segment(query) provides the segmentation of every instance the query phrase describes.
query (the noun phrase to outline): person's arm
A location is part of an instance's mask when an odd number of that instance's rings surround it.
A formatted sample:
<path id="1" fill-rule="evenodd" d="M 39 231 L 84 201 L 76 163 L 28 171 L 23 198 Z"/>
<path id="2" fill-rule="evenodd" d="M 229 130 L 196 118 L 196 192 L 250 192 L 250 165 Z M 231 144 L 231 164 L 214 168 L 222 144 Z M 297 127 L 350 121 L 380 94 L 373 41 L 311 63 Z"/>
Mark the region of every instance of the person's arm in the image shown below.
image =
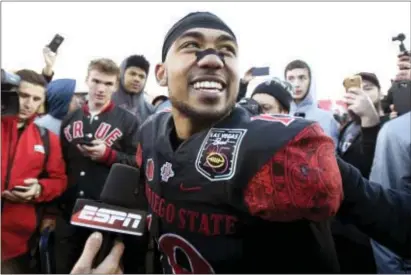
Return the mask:
<path id="1" fill-rule="evenodd" d="M 337 159 L 343 181 L 344 195 L 344 199 L 338 212 L 337 216 L 343 220 L 354 225 L 364 233 L 401 256 L 407 258 L 411 258 L 411 195 L 404 192 L 386 188 L 379 184 L 369 181 L 362 177 L 358 169 L 338 158 Z M 390 182 L 384 185 L 390 185 Z"/>
<path id="2" fill-rule="evenodd" d="M 254 79 L 254 77 L 252 74 L 252 72 L 253 68 L 251 68 L 247 70 L 244 75 L 243 78 L 240 79 L 239 91 L 238 93 L 236 102 L 238 102 L 243 98 L 246 96 L 248 85 L 250 81 Z"/>
<path id="3" fill-rule="evenodd" d="M 46 170 L 48 177 L 46 178 L 39 179 L 39 183 L 42 187 L 40 195 L 36 200 L 36 202 L 47 202 L 52 200 L 60 196 L 64 192 L 67 187 L 67 179 L 64 158 L 63 160 L 62 153 L 59 138 L 54 133 L 49 133 L 50 143 L 50 150 L 48 160 L 46 166 Z"/>
<path id="4" fill-rule="evenodd" d="M 43 76 L 49 84 L 52 81 L 54 74 L 53 68 L 56 60 L 56 53 L 53 53 L 48 47 L 44 47 L 46 48 L 43 48 L 43 58 L 44 56 L 45 65 L 43 69 L 42 70 L 42 74 Z"/>
<path id="5" fill-rule="evenodd" d="M 238 102 L 243 98 L 246 96 L 247 89 L 248 85 L 248 82 L 243 82 L 243 79 L 240 80 L 239 90 L 238 94 L 237 99 L 236 101 Z"/>
<path id="6" fill-rule="evenodd" d="M 291 221 L 305 219 L 316 221 L 321 221 L 335 215 L 340 205 L 343 195 L 341 178 L 335 155 L 335 149 L 332 139 L 326 135 L 319 125 L 315 123 L 304 129 L 284 147 L 271 158 L 250 181 L 244 193 L 245 197 L 245 202 L 251 214 L 270 221 Z M 293 175 L 291 179 L 276 174 L 271 167 L 281 167 L 282 174 Z M 281 184 L 286 187 L 280 189 Z"/>
<path id="7" fill-rule="evenodd" d="M 115 163 L 119 163 L 135 167 L 137 166 L 136 161 L 136 155 L 138 139 L 138 120 L 134 117 L 128 124 L 129 127 L 127 132 L 124 134 L 123 147 L 122 151 L 116 150 L 107 146 L 103 156 L 99 161 L 103 162 L 110 166 Z"/>

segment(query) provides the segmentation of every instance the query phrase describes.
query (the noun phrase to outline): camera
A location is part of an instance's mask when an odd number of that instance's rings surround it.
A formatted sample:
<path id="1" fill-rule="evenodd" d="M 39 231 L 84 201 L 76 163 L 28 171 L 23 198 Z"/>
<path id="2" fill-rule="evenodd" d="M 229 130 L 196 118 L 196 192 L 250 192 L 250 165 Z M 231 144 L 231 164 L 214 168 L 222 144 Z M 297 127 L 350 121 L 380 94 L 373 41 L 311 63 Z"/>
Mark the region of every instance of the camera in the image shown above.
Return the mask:
<path id="1" fill-rule="evenodd" d="M 394 104 L 395 109 L 399 116 L 411 111 L 411 84 L 409 80 L 401 80 L 399 81 L 394 81 L 388 93 L 391 94 L 392 98 L 391 102 L 387 102 L 390 104 Z M 400 41 L 399 47 L 400 53 L 398 57 L 410 56 L 410 54 L 404 45 L 404 41 L 406 37 L 402 32 L 396 36 L 391 38 L 393 42 Z"/>
<path id="2" fill-rule="evenodd" d="M 392 36 L 392 41 L 394 42 L 398 41 L 400 42 L 399 47 L 401 55 L 409 55 L 409 54 L 406 48 L 405 47 L 404 43 L 403 43 L 406 38 L 406 36 L 402 33 L 398 34 L 397 36 L 393 37 Z"/>
<path id="3" fill-rule="evenodd" d="M 8 72 L 1 68 L 1 116 L 10 115 L 14 115 L 18 114 L 19 110 L 19 99 L 17 91 L 20 83 L 20 78 L 18 75 Z"/>

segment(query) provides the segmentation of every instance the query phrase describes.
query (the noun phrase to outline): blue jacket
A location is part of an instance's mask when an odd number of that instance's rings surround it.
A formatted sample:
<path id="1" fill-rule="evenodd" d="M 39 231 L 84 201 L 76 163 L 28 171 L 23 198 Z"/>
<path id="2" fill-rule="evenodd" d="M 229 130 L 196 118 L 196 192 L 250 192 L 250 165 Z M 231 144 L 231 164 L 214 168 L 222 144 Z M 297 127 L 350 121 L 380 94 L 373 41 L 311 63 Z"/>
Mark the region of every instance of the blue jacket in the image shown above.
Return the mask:
<path id="1" fill-rule="evenodd" d="M 391 188 L 407 194 L 411 195 L 411 128 L 411 112 L 407 113 L 386 123 L 380 131 L 378 135 L 373 165 L 370 176 L 370 180 L 380 183 L 385 188 Z M 379 273 L 404 274 L 411 274 L 411 259 L 405 259 L 397 255 L 384 246 L 373 240 L 372 244 L 377 267 Z"/>
<path id="2" fill-rule="evenodd" d="M 46 99 L 47 101 L 47 114 L 37 119 L 35 122 L 38 125 L 46 128 L 54 133 L 58 135 L 60 134 L 61 121 L 67 114 L 69 110 L 69 106 L 75 92 L 76 80 L 72 79 L 58 79 L 58 80 L 51 81 L 47 87 Z"/>

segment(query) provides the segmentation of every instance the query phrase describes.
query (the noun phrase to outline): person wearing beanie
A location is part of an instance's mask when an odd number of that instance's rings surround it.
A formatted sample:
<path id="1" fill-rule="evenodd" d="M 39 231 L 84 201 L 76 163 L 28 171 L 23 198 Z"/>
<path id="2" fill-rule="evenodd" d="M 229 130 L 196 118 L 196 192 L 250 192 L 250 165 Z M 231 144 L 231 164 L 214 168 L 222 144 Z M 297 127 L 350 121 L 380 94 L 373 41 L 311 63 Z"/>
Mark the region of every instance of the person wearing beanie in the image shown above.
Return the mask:
<path id="1" fill-rule="evenodd" d="M 152 105 L 145 100 L 144 94 L 143 90 L 144 90 L 149 72 L 150 64 L 143 55 L 132 55 L 127 58 L 121 63 L 120 70 L 120 79 L 119 88 L 112 96 L 113 103 L 135 114 L 140 123 L 143 123 L 150 115 L 154 113 L 154 109 Z"/>
<path id="2" fill-rule="evenodd" d="M 292 87 L 289 83 L 282 81 L 278 79 L 273 79 L 264 82 L 258 85 L 254 90 L 251 96 L 251 98 L 258 102 L 261 107 L 263 113 L 274 114 L 289 114 L 290 106 L 292 99 L 291 92 L 292 94 Z"/>

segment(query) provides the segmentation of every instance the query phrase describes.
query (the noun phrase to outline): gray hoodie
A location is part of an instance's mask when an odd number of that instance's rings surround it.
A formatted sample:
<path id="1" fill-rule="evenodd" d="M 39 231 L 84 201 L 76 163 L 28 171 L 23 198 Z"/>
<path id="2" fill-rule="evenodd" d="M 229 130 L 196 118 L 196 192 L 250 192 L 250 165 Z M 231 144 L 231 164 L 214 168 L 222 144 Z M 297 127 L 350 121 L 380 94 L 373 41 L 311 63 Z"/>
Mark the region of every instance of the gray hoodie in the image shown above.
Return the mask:
<path id="1" fill-rule="evenodd" d="M 332 113 L 328 111 L 318 108 L 316 99 L 315 94 L 316 90 L 314 76 L 311 70 L 311 78 L 310 83 L 309 90 L 304 99 L 299 103 L 292 102 L 290 108 L 290 114 L 293 115 L 296 113 L 305 113 L 305 119 L 312 120 L 318 122 L 326 134 L 334 140 L 334 143 L 337 147 L 338 142 L 339 128 L 338 122 L 334 118 Z"/>
<path id="2" fill-rule="evenodd" d="M 119 89 L 112 95 L 112 99 L 113 103 L 120 107 L 121 107 L 136 115 L 138 120 L 141 125 L 150 115 L 154 113 L 154 107 L 144 99 L 144 90 L 139 93 L 131 93 L 127 92 L 124 86 L 124 81 L 125 67 L 127 63 L 127 58 L 121 63 L 120 70 L 120 82 Z"/>
<path id="3" fill-rule="evenodd" d="M 403 115 L 384 124 L 378 135 L 373 165 L 370 176 L 370 180 L 381 184 L 385 187 L 399 190 L 411 194 L 411 111 Z M 372 245 L 376 262 L 378 273 L 389 274 L 398 274 L 411 273 L 411 260 L 404 259 L 396 255 L 387 248 L 372 240 Z"/>

